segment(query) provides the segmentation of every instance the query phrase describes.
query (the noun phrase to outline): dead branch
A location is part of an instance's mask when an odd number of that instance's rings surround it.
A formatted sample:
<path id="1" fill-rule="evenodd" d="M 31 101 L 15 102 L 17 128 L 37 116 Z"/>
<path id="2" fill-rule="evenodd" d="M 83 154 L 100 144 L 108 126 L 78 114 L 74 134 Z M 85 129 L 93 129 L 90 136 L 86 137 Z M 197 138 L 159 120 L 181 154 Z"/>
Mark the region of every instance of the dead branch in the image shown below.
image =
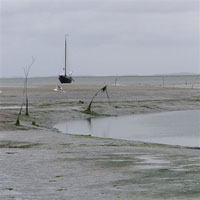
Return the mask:
<path id="1" fill-rule="evenodd" d="M 95 97 L 99 94 L 98 93 L 102 92 L 106 92 L 109 104 L 110 104 L 110 101 L 107 89 L 107 85 L 106 85 L 100 89 L 95 93 L 90 102 L 86 110 L 85 111 L 86 113 L 90 113 L 91 111 L 91 107 Z"/>

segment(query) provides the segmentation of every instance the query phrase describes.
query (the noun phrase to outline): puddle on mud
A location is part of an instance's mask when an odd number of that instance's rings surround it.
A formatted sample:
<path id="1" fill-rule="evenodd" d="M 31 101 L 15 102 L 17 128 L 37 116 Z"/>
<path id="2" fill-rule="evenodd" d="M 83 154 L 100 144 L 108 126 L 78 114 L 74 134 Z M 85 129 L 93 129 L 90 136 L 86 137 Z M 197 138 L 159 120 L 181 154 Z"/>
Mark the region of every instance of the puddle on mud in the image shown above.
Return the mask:
<path id="1" fill-rule="evenodd" d="M 20 109 L 22 107 L 20 106 L 0 106 L 0 110 L 11 109 Z M 32 106 L 29 106 L 29 108 L 32 108 Z"/>
<path id="2" fill-rule="evenodd" d="M 0 106 L 0 110 L 9 109 L 19 109 L 21 107 L 19 106 Z"/>
<path id="3" fill-rule="evenodd" d="M 135 157 L 142 161 L 138 162 L 140 163 L 137 167 L 140 169 L 148 169 L 155 168 L 153 169 L 158 168 L 164 168 L 162 167 L 170 164 L 170 161 L 165 160 L 163 159 L 159 159 L 161 158 L 150 155 L 142 155 Z"/>
<path id="4" fill-rule="evenodd" d="M 111 138 L 131 140 L 138 141 L 154 143 L 188 146 L 193 147 L 200 147 L 200 110 L 191 110 L 189 111 L 184 111 L 166 112 L 160 113 L 131 115 L 127 116 L 111 117 L 94 118 L 90 118 L 86 120 L 73 120 L 60 123 L 55 125 L 54 127 L 64 133 L 76 134 L 81 135 L 88 135 L 105 138 Z"/>

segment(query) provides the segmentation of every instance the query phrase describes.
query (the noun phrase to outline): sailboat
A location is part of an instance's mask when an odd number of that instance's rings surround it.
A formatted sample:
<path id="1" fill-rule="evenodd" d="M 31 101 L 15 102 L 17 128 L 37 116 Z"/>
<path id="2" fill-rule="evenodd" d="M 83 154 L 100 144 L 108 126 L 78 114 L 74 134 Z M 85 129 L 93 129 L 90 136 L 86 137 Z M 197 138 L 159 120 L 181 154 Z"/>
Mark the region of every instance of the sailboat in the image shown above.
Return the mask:
<path id="1" fill-rule="evenodd" d="M 70 82 L 74 81 L 71 75 L 69 74 L 67 74 L 67 68 L 66 70 L 67 64 L 67 59 L 66 61 L 67 57 L 67 38 L 66 40 L 67 35 L 65 35 L 65 62 L 64 75 L 59 75 L 59 79 L 61 83 L 72 83 Z"/>

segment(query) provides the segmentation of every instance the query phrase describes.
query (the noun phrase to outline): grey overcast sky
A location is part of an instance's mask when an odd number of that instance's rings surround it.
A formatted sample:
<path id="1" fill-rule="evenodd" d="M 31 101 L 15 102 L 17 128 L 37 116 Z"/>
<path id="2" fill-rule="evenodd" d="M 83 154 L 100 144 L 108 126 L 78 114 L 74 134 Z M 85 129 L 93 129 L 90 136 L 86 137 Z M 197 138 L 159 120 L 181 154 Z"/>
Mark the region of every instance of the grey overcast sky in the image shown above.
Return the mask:
<path id="1" fill-rule="evenodd" d="M 56 76 L 61 73 L 64 66 L 64 35 L 69 33 L 68 42 L 68 63 L 74 75 L 144 75 L 187 72 L 200 73 L 200 35 L 200 0 L 90 0 L 0 0 L 0 77 L 24 76 L 23 68 L 27 66 L 31 61 L 33 55 L 36 59 L 30 73 L 31 76 Z"/>

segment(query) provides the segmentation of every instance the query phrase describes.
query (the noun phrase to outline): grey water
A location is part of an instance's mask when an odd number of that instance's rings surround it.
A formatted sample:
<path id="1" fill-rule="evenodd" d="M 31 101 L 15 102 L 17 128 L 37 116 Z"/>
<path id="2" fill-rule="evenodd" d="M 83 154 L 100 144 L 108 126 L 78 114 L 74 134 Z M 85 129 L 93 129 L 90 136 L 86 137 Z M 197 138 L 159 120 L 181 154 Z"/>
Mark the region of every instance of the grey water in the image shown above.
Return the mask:
<path id="1" fill-rule="evenodd" d="M 148 114 L 141 114 L 124 116 L 112 117 L 91 118 L 87 119 L 66 121 L 55 125 L 54 127 L 64 133 L 84 135 L 88 135 L 105 138 L 112 138 L 146 142 L 163 144 L 176 145 L 186 146 L 193 147 L 200 147 L 200 110 L 191 110 L 187 111 L 178 111 L 158 113 Z"/>
<path id="2" fill-rule="evenodd" d="M 177 76 L 173 75 L 175 76 L 116 76 L 108 76 L 78 77 L 74 77 L 74 81 L 75 80 L 72 84 L 77 85 L 77 84 L 88 85 L 94 84 L 99 85 L 107 84 L 108 85 L 115 85 L 115 81 L 117 85 L 128 86 L 160 86 L 171 87 L 200 88 L 200 75 L 181 75 Z M 29 87 L 39 87 L 43 86 L 56 85 L 60 84 L 58 77 L 38 77 L 34 78 L 30 77 L 28 80 L 28 83 Z M 24 85 L 24 78 L 0 78 L 0 87 L 23 87 Z"/>

